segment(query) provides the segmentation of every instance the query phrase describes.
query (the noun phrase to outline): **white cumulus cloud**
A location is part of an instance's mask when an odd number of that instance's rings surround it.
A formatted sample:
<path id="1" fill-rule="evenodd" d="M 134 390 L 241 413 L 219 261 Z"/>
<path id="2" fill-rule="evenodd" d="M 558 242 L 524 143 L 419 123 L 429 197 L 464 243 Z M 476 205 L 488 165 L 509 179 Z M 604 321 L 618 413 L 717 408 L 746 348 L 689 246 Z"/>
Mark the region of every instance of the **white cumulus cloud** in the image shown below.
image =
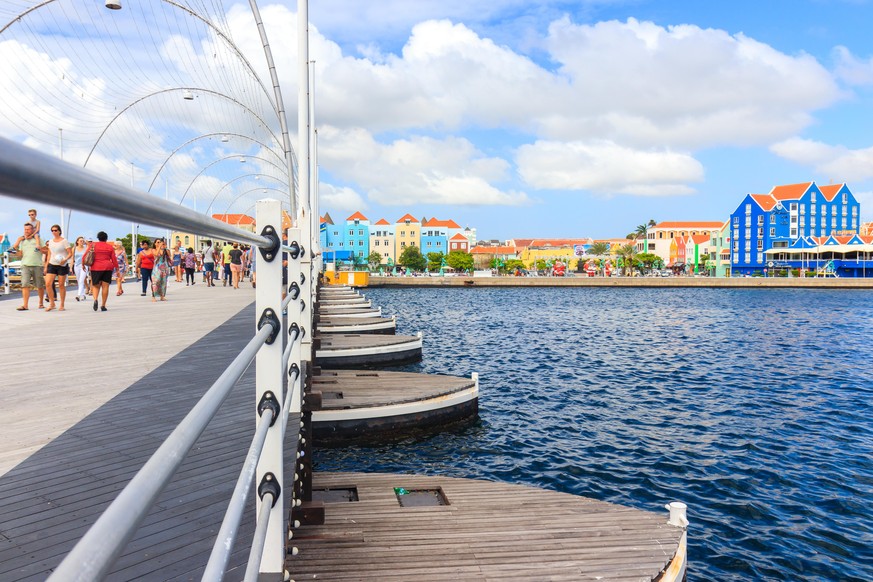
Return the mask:
<path id="1" fill-rule="evenodd" d="M 510 190 L 504 191 L 493 185 L 507 178 L 509 165 L 504 159 L 484 156 L 468 139 L 453 137 L 439 139 L 420 136 L 397 140 L 384 144 L 377 141 L 371 133 L 363 129 L 344 131 L 324 125 L 319 132 L 319 161 L 331 168 L 332 175 L 359 184 L 371 200 L 386 205 L 435 204 L 469 205 L 488 204 L 511 205 L 525 204 L 528 200 L 525 193 Z"/>
<path id="2" fill-rule="evenodd" d="M 702 165 L 690 155 L 667 151 L 642 151 L 626 147 L 610 142 L 570 142 L 538 141 L 519 148 L 517 159 L 519 171 L 526 183 L 538 189 L 587 190 L 605 194 L 630 194 L 647 196 L 687 194 L 694 192 L 686 183 L 702 181 L 704 173 Z"/>
<path id="3" fill-rule="evenodd" d="M 772 145 L 770 149 L 776 154 L 783 158 L 812 168 L 817 172 L 836 182 L 841 182 L 859 181 L 873 178 L 873 147 L 858 149 L 853 149 L 840 145 L 831 145 L 813 140 L 798 138 L 792 138 Z"/>

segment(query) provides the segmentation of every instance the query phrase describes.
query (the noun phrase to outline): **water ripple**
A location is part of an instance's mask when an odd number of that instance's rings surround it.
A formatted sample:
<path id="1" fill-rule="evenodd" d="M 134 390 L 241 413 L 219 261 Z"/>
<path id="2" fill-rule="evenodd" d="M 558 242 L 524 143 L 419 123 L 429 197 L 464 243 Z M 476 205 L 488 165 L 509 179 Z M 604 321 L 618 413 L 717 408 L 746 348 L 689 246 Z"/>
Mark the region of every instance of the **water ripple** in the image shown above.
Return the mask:
<path id="1" fill-rule="evenodd" d="M 317 451 L 315 458 L 319 470 L 364 470 L 446 475 L 523 483 L 657 511 L 669 500 L 682 500 L 689 504 L 689 580 L 873 580 L 873 426 L 869 402 L 873 387 L 873 310 L 868 292 L 817 290 L 615 289 L 371 289 L 366 294 L 389 315 L 398 315 L 398 333 L 424 332 L 424 360 L 403 370 L 464 375 L 480 372 L 480 421 L 462 429 L 388 445 Z"/>

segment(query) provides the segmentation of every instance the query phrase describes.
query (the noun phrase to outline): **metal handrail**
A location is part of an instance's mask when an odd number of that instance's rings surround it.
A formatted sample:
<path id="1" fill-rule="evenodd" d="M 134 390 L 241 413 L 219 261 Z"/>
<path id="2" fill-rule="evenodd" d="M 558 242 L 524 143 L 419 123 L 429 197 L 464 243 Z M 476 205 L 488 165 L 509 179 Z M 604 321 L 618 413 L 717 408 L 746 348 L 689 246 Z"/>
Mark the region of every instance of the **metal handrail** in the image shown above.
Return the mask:
<path id="1" fill-rule="evenodd" d="M 81 211 L 158 227 L 189 231 L 195 234 L 248 243 L 261 247 L 270 247 L 272 240 L 220 222 L 195 211 L 141 192 L 104 178 L 97 174 L 4 138 L 0 138 L 0 193 L 12 197 Z"/>
<path id="2" fill-rule="evenodd" d="M 284 402 L 283 403 L 281 417 L 283 438 L 286 430 L 291 405 L 294 400 L 300 400 L 300 389 L 301 383 L 297 382 L 300 378 L 301 374 L 299 368 L 289 371 L 289 375 L 293 371 L 293 379 L 288 383 L 288 387 Z M 287 368 L 287 364 L 286 362 L 285 368 Z"/>
<path id="3" fill-rule="evenodd" d="M 262 499 L 262 504 L 257 519 L 257 525 L 254 534 L 244 578 L 244 582 L 257 582 L 259 578 L 259 572 L 261 560 L 266 540 L 267 528 L 269 524 L 270 514 L 274 498 L 271 493 L 266 493 Z"/>
<path id="4" fill-rule="evenodd" d="M 269 322 L 262 326 L 245 347 L 116 498 L 50 576 L 48 582 L 93 581 L 103 579 L 126 544 L 158 496 L 169 483 L 173 475 L 257 353 L 274 331 L 274 325 Z"/>
<path id="5" fill-rule="evenodd" d="M 257 465 L 263 450 L 268 430 L 273 422 L 273 409 L 266 408 L 258 423 L 257 429 L 232 495 L 221 526 L 201 580 L 206 581 L 222 581 L 227 567 L 251 487 L 255 476 Z"/>

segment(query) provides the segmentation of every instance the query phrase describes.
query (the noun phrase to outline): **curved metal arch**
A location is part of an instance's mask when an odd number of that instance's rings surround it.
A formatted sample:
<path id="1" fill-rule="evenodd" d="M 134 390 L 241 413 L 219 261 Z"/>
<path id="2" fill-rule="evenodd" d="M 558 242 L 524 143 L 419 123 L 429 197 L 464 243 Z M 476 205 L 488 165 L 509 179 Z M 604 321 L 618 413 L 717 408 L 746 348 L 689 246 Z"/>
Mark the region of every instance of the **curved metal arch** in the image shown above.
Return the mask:
<path id="1" fill-rule="evenodd" d="M 113 117 L 100 134 L 88 154 L 82 167 L 85 167 L 107 131 L 118 118 L 133 107 L 141 102 L 154 96 L 170 92 L 179 91 L 196 91 L 206 93 L 225 98 L 238 105 L 253 115 L 267 130 L 280 147 L 282 142 L 259 115 L 246 105 L 230 96 L 224 94 L 210 89 L 187 87 L 175 87 L 168 89 L 164 89 L 150 93 L 133 101 L 122 109 Z"/>
<path id="2" fill-rule="evenodd" d="M 257 187 L 259 188 L 254 188 L 241 193 L 234 198 L 230 202 L 227 206 L 224 212 L 225 215 L 228 214 L 230 208 L 233 204 L 237 202 L 244 196 L 252 192 L 261 191 L 265 191 L 267 190 L 277 192 L 283 194 L 287 193 L 283 190 L 280 190 L 276 188 L 266 187 Z"/>
<path id="3" fill-rule="evenodd" d="M 263 157 L 244 154 L 234 154 L 220 158 L 210 163 L 201 170 L 191 181 L 180 199 L 179 204 L 181 204 L 185 199 L 187 194 L 190 190 L 196 180 L 202 175 L 211 167 L 223 161 L 230 159 L 237 159 L 241 157 L 244 157 L 257 159 L 269 164 L 283 172 L 287 172 L 287 169 L 277 165 Z"/>
<path id="4" fill-rule="evenodd" d="M 242 134 L 222 132 L 214 132 L 212 133 L 204 134 L 191 139 L 185 142 L 172 151 L 160 166 L 152 180 L 147 191 L 150 191 L 158 177 L 168 162 L 178 151 L 194 142 L 204 138 L 217 136 L 230 135 L 247 139 L 259 144 L 269 151 L 273 152 L 275 156 L 284 162 L 284 157 L 277 155 L 269 146 L 258 140 Z"/>
<path id="5" fill-rule="evenodd" d="M 270 96 L 271 95 L 251 64 L 237 47 L 233 41 L 213 23 L 188 7 L 184 6 L 173 0 L 161 0 L 164 2 L 182 10 L 201 21 L 225 42 L 237 56 L 245 65 L 262 90 L 277 116 L 280 117 L 279 110 L 276 104 Z M 29 14 L 49 4 L 53 3 L 58 0 L 46 0 L 38 4 L 27 9 L 19 14 L 3 26 L 0 30 L 0 36 L 11 26 Z"/>
<path id="6" fill-rule="evenodd" d="M 224 189 L 233 183 L 241 179 L 254 176 L 262 176 L 268 178 L 273 179 L 281 183 L 281 181 L 277 179 L 273 176 L 267 174 L 255 173 L 251 173 L 249 174 L 245 174 L 232 179 L 225 183 L 218 191 L 211 201 L 205 212 L 208 215 L 213 205 L 217 198 Z"/>

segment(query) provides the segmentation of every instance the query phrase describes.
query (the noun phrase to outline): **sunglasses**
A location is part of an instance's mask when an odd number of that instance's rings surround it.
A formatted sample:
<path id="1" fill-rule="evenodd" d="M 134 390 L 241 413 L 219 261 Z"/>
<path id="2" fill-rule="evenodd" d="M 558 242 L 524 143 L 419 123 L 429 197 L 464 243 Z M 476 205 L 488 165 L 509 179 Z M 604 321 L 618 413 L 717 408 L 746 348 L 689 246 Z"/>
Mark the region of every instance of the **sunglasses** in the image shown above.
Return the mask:
<path id="1" fill-rule="evenodd" d="M 52 233 L 53 232 L 60 232 L 60 230 L 58 229 L 50 229 Z"/>

